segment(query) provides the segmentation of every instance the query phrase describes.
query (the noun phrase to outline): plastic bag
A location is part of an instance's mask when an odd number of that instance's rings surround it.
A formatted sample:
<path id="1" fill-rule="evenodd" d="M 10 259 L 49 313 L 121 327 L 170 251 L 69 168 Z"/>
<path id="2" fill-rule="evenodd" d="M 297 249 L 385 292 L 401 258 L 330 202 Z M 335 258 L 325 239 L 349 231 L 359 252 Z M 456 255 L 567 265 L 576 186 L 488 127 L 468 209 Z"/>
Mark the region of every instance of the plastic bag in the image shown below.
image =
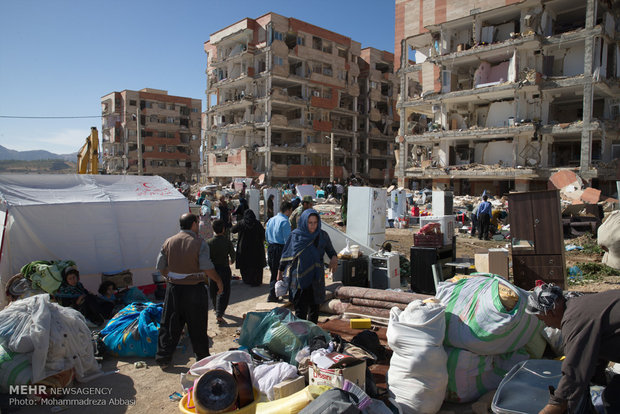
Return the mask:
<path id="1" fill-rule="evenodd" d="M 125 307 L 115 315 L 101 332 L 106 349 L 113 355 L 118 356 L 129 356 L 154 357 L 157 351 L 158 335 L 163 309 L 163 304 L 145 303 L 133 303 Z"/>
<path id="2" fill-rule="evenodd" d="M 346 239 L 346 246 L 338 253 L 338 257 L 344 257 L 346 258 L 351 256 L 351 250 L 349 244 L 349 239 Z"/>
<path id="3" fill-rule="evenodd" d="M 331 339 L 329 334 L 312 322 L 300 319 L 294 316 L 288 309 L 277 308 L 269 312 L 250 312 L 246 315 L 239 340 L 239 344 L 250 349 L 259 346 L 263 346 L 291 364 L 297 366 L 296 355 L 303 348 L 316 336 L 323 336 L 328 343 Z"/>
<path id="4" fill-rule="evenodd" d="M 287 294 L 289 289 L 290 281 L 288 277 L 285 277 L 281 280 L 276 281 L 275 288 L 275 297 L 279 297 L 283 296 Z"/>

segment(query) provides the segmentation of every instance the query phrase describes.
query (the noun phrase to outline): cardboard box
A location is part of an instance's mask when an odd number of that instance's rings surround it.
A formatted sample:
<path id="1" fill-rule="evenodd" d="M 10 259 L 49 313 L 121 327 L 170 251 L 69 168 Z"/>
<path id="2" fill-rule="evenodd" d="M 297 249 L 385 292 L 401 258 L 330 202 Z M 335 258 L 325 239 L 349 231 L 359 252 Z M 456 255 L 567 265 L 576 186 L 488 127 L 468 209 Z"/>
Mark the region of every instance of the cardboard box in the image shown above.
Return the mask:
<path id="1" fill-rule="evenodd" d="M 503 248 L 494 248 L 487 251 L 479 251 L 475 253 L 475 266 L 477 272 L 486 273 L 491 273 L 499 275 L 508 280 L 509 272 L 509 259 L 508 250 Z"/>
<path id="2" fill-rule="evenodd" d="M 325 356 L 331 358 L 336 361 L 331 368 L 320 368 L 315 364 L 311 362 L 308 373 L 310 385 L 325 385 L 340 388 L 344 385 L 344 380 L 348 380 L 365 390 L 366 365 L 366 361 L 336 353 L 332 353 Z M 343 367 L 338 367 L 344 364 L 348 365 Z"/>
<path id="3" fill-rule="evenodd" d="M 280 399 L 288 396 L 300 391 L 305 388 L 305 380 L 303 376 L 298 376 L 297 378 L 286 380 L 276 385 L 273 389 L 274 395 L 274 399 Z"/>

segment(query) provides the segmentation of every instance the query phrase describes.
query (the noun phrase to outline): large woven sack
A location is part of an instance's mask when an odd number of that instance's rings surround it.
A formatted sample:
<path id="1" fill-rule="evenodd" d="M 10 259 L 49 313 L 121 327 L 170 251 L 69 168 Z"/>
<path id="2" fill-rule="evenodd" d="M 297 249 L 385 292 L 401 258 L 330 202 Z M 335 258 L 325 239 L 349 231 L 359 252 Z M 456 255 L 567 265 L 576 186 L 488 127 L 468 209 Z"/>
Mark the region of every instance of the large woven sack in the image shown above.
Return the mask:
<path id="1" fill-rule="evenodd" d="M 603 224 L 599 228 L 597 232 L 597 243 L 606 248 L 606 252 L 603 258 L 602 263 L 608 266 L 616 269 L 620 269 L 620 211 L 613 211 L 605 220 Z"/>
<path id="2" fill-rule="evenodd" d="M 436 296 L 446 307 L 446 333 L 444 344 L 451 347 L 464 349 L 479 355 L 497 355 L 512 352 L 523 348 L 542 327 L 542 323 L 536 317 L 525 312 L 528 292 L 513 285 L 499 276 L 488 274 L 459 280 L 454 283 L 447 281 L 439 284 Z M 511 310 L 507 310 L 500 299 L 499 291 L 501 285 L 509 288 L 518 295 L 518 300 Z"/>
<path id="3" fill-rule="evenodd" d="M 390 395 L 397 402 L 404 413 L 436 413 L 440 408 L 444 399 L 448 378 L 446 366 L 447 360 L 447 355 L 442 345 L 444 337 L 445 327 L 444 306 L 438 303 L 424 303 L 419 300 L 415 300 L 403 311 L 396 307 L 391 309 L 387 335 L 388 343 L 393 352 L 388 373 L 388 384 Z"/>
<path id="4" fill-rule="evenodd" d="M 446 401 L 461 403 L 475 401 L 490 390 L 496 389 L 507 372 L 517 363 L 529 359 L 529 355 L 523 350 L 506 354 L 490 356 L 478 355 L 462 349 L 445 347 L 448 354 L 448 361 L 447 365 L 449 378 L 446 396 Z"/>

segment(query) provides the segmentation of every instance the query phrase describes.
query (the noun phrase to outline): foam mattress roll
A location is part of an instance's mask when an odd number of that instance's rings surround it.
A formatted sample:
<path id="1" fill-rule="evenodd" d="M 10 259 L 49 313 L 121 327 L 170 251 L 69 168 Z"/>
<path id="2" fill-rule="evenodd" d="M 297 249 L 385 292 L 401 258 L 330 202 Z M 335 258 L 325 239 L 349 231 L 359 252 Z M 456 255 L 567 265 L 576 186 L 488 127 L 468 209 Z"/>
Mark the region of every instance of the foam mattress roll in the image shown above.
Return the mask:
<path id="1" fill-rule="evenodd" d="M 222 369 L 216 369 L 205 372 L 195 383 L 193 393 L 193 399 L 197 412 L 203 414 L 212 414 L 232 411 L 235 407 L 238 395 L 238 389 L 236 381 L 233 375 Z"/>

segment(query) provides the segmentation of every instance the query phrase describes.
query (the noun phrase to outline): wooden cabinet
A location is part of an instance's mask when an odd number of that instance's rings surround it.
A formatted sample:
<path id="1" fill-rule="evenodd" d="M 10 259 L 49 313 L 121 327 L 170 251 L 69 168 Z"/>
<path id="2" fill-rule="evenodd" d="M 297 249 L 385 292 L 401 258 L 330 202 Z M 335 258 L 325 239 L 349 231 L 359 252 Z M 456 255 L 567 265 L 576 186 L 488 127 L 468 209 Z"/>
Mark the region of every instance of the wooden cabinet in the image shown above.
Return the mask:
<path id="1" fill-rule="evenodd" d="M 508 195 L 509 215 L 512 245 L 513 275 L 515 285 L 527 290 L 532 289 L 538 279 L 558 285 L 564 289 L 566 285 L 566 274 L 564 254 L 564 246 L 559 195 L 556 190 L 522 193 L 512 193 Z"/>

